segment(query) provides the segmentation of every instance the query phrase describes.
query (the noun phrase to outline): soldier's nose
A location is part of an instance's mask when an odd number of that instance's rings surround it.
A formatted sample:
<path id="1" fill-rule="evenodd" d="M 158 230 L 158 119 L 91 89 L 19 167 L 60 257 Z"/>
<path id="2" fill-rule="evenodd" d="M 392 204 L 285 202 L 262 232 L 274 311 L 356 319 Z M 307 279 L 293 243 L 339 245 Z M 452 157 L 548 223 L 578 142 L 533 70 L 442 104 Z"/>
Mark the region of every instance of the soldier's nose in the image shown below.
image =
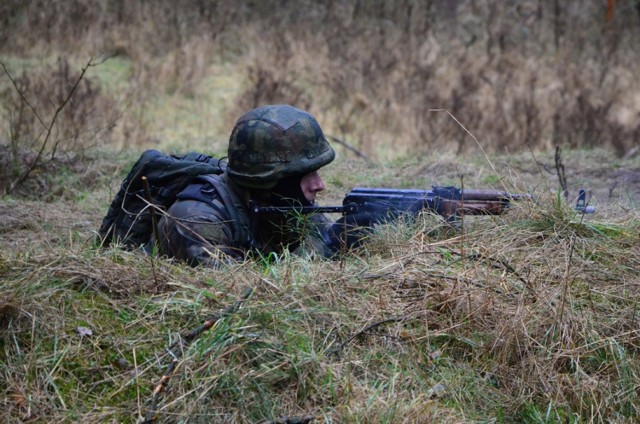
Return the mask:
<path id="1" fill-rule="evenodd" d="M 311 175 L 311 180 L 310 182 L 311 190 L 315 192 L 319 192 L 325 190 L 326 186 L 325 186 L 324 182 L 317 171 L 314 171 Z"/>
<path id="2" fill-rule="evenodd" d="M 316 193 L 324 190 L 325 188 L 324 182 L 317 171 L 315 171 L 305 175 L 302 179 L 300 184 L 304 195 L 307 200 L 311 201 L 315 200 Z"/>

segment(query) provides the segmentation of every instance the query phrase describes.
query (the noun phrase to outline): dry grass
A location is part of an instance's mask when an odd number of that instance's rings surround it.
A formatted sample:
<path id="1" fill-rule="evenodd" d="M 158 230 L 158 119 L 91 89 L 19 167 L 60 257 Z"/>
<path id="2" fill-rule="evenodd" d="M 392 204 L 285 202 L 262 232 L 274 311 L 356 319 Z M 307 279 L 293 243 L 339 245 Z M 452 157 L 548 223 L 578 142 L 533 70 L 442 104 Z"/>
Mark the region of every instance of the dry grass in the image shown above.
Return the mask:
<path id="1" fill-rule="evenodd" d="M 600 6 L 549 1 L 500 3 L 492 0 L 443 2 L 397 0 L 369 2 L 306 1 L 284 8 L 269 1 L 257 3 L 222 1 L 209 4 L 193 0 L 179 7 L 168 1 L 147 5 L 108 2 L 103 6 L 78 2 L 8 2 L 6 16 L 13 43 L 4 43 L 3 55 L 49 58 L 51 50 L 80 62 L 91 56 L 114 55 L 130 69 L 122 75 L 113 67 L 100 76 L 104 82 L 114 70 L 119 76 L 120 107 L 126 110 L 116 130 L 118 145 L 131 144 L 143 147 L 160 142 L 173 146 L 177 140 L 220 151 L 235 119 L 247 109 L 265 103 L 288 102 L 313 111 L 330 135 L 343 139 L 373 158 L 394 157 L 431 151 L 478 152 L 470 135 L 446 114 L 433 109 L 448 109 L 491 151 L 519 152 L 531 148 L 541 152 L 557 146 L 611 148 L 621 157 L 639 144 L 640 97 L 634 72 L 640 19 L 631 3 L 618 3 L 613 25 L 607 26 Z M 184 109 L 183 96 L 195 101 L 187 117 L 195 134 L 176 131 L 175 109 Z M 219 75 L 235 75 L 235 83 L 211 88 L 213 78 L 224 84 Z M 32 61 L 16 67 L 33 69 Z M 166 114 L 166 104 L 172 104 L 173 114 Z"/>
<path id="2" fill-rule="evenodd" d="M 15 200 L 2 213 L 10 222 L 25 222 L 23 226 L 3 226 L 1 309 L 2 341 L 3 419 L 7 421 L 139 421 L 150 414 L 152 391 L 171 362 L 168 346 L 181 355 L 152 415 L 164 423 L 188 416 L 196 422 L 258 422 L 281 417 L 313 417 L 341 422 L 492 421 L 632 421 L 637 418 L 638 341 L 637 320 L 640 218 L 635 208 L 621 214 L 617 204 L 602 205 L 597 217 L 582 217 L 545 190 L 534 193 L 539 201 L 519 204 L 502 217 L 467 218 L 462 231 L 453 231 L 436 217 L 427 214 L 416 222 L 381 227 L 363 249 L 336 262 L 317 262 L 288 256 L 275 263 L 247 262 L 217 271 L 192 268 L 136 253 L 97 249 L 91 242 L 100 215 L 94 198 L 84 212 L 90 224 L 73 227 L 72 221 L 83 220 L 59 202 L 46 207 Z M 221 319 L 191 343 L 175 341 L 235 301 L 248 286 L 256 289 L 235 314 Z M 343 165 L 353 170 L 353 164 L 339 162 L 328 180 L 337 182 Z M 383 168 L 362 164 L 362 175 L 384 173 Z M 91 336 L 80 336 L 83 327 L 92 331 Z M 409 163 L 407 176 L 420 164 Z"/>
<path id="3" fill-rule="evenodd" d="M 637 69 L 638 15 L 628 4 L 621 4 L 613 29 L 606 29 L 600 9 L 577 2 L 524 2 L 300 1 L 297 8 L 275 8 L 273 2 L 197 2 L 177 3 L 10 1 L 0 6 L 0 57 L 46 123 L 89 56 L 117 55 L 89 71 L 71 107 L 52 132 L 55 148 L 15 193 L 0 200 L 0 420 L 7 422 L 137 422 L 154 415 L 160 422 L 258 422 L 293 417 L 339 422 L 631 422 L 638 420 L 640 259 L 640 165 L 631 150 L 638 142 L 638 89 L 632 69 Z M 256 104 L 286 102 L 310 109 L 328 132 L 374 159 L 367 162 L 338 147 L 339 159 L 323 173 L 329 187 L 321 202 L 335 204 L 353 186 L 424 187 L 439 183 L 532 192 L 536 201 L 517 204 L 505 216 L 468 218 L 457 232 L 428 213 L 417 220 L 380 227 L 363 248 L 333 263 L 286 256 L 275 262 L 244 262 L 219 270 L 200 269 L 117 249 L 101 249 L 94 245 L 95 230 L 122 178 L 142 147 L 159 147 L 172 151 L 203 150 L 221 155 L 235 117 Z M 42 142 L 42 126 L 17 97 L 5 73 L 0 80 L 3 108 L 0 163 L 7 179 L 31 163 Z M 235 313 L 223 317 L 190 343 L 188 333 L 229 307 L 250 286 L 255 291 Z M 592 188 L 598 215 L 582 217 L 570 208 L 579 187 Z M 560 146 L 570 200 L 558 196 L 558 172 L 551 147 Z M 175 355 L 175 370 L 153 404 L 154 392 Z"/>

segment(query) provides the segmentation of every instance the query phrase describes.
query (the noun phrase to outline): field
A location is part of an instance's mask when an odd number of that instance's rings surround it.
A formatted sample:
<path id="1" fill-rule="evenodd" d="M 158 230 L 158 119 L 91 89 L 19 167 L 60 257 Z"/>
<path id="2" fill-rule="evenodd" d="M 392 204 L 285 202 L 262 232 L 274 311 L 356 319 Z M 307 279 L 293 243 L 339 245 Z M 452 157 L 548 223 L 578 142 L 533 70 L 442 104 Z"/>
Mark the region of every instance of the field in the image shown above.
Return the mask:
<path id="1" fill-rule="evenodd" d="M 640 153 L 640 88 L 637 77 L 640 18 L 634 2 L 611 2 L 615 9 L 569 1 L 391 1 L 209 2 L 201 1 L 140 3 L 113 1 L 6 1 L 0 7 L 0 419 L 4 422 L 223 422 L 233 423 L 377 422 L 636 422 L 640 416 Z M 119 184 L 141 151 L 152 147 L 172 154 L 195 150 L 222 157 L 236 117 L 253 106 L 282 101 L 310 110 L 319 120 L 339 157 L 322 171 L 327 187 L 319 203 L 336 205 L 352 186 L 430 188 L 432 184 L 531 192 L 533 200 L 515 203 L 503 216 L 465 217 L 459 229 L 426 212 L 414 221 L 379 226 L 363 248 L 332 262 L 285 255 L 272 261 L 246 261 L 217 270 L 194 268 L 170 260 L 101 245 L 95 233 Z M 579 188 L 587 188 L 598 212 L 586 216 L 573 209 Z"/>

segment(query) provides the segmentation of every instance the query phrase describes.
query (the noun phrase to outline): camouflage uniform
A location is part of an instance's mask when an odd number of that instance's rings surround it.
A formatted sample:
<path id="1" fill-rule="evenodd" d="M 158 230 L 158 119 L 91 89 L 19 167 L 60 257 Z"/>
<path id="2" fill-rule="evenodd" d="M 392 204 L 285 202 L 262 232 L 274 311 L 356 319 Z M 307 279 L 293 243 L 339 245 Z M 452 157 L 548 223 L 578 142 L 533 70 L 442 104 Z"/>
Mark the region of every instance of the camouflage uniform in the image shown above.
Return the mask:
<path id="1" fill-rule="evenodd" d="M 256 108 L 242 116 L 236 123 L 229 142 L 229 164 L 223 176 L 211 175 L 198 184 L 191 185 L 178 195 L 178 199 L 169 209 L 158 225 L 161 251 L 165 255 L 186 261 L 192 265 L 216 266 L 231 259 L 243 259 L 252 252 L 265 256 L 282 253 L 286 249 L 298 254 L 306 254 L 329 257 L 334 253 L 328 234 L 330 223 L 324 215 L 296 216 L 292 214 L 253 218 L 249 213 L 249 199 L 261 205 L 267 204 L 271 190 L 283 178 L 312 172 L 332 161 L 335 154 L 325 139 L 315 119 L 304 111 L 285 105 Z"/>
<path id="2" fill-rule="evenodd" d="M 158 225 L 161 252 L 167 256 L 186 261 L 192 265 L 219 266 L 220 262 L 226 262 L 230 259 L 244 260 L 250 252 L 266 256 L 270 253 L 280 254 L 285 249 L 291 249 L 297 254 L 308 254 L 313 256 L 330 257 L 334 254 L 326 234 L 331 222 L 324 216 L 319 214 L 305 217 L 293 216 L 289 217 L 286 222 L 276 222 L 260 219 L 253 226 L 246 203 L 238 201 L 235 205 L 236 220 L 230 215 L 218 193 L 212 187 L 205 184 L 202 188 L 205 194 L 210 196 L 212 204 L 188 198 L 176 201 L 169 209 Z M 224 174 L 220 179 L 230 187 L 236 185 Z M 232 196 L 237 200 L 243 197 L 243 191 L 236 193 L 231 189 Z"/>

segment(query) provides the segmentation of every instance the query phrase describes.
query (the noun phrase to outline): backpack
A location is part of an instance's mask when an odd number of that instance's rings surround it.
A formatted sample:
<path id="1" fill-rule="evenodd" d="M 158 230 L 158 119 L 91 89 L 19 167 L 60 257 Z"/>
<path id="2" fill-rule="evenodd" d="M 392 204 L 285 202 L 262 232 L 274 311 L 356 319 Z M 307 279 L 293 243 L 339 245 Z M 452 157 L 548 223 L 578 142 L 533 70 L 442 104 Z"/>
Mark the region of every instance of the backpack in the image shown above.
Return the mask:
<path id="1" fill-rule="evenodd" d="M 203 181 L 212 185 L 222 200 L 228 213 L 234 222 L 236 238 L 246 237 L 246 231 L 242 230 L 233 196 L 222 182 L 219 176 L 225 172 L 226 164 L 219 159 L 193 152 L 182 156 L 165 155 L 155 150 L 146 150 L 139 158 L 123 181 L 120 189 L 114 198 L 105 217 L 103 218 L 99 231 L 102 244 L 107 245 L 117 242 L 128 248 L 136 248 L 147 243 L 153 234 L 153 208 L 160 208 L 165 211 L 173 204 L 180 193 L 191 184 Z M 202 195 L 195 194 L 187 198 L 208 202 L 212 202 Z M 148 195 L 142 177 L 146 177 L 149 189 Z M 181 195 L 181 199 L 186 197 Z"/>

